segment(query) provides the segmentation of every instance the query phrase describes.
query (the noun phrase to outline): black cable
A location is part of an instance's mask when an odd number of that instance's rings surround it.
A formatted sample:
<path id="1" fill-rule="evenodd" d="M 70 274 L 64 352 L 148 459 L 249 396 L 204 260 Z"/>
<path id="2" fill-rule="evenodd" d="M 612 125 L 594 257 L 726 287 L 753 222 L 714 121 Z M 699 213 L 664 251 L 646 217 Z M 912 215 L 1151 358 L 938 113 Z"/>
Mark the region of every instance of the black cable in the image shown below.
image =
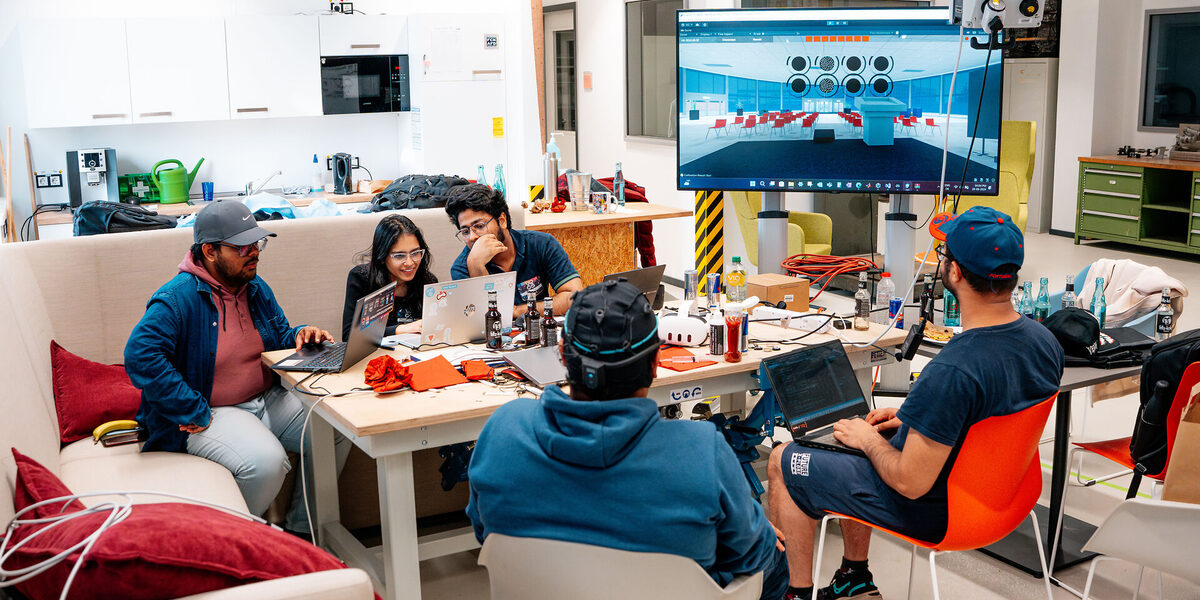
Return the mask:
<path id="1" fill-rule="evenodd" d="M 971 161 L 970 157 L 973 151 L 973 146 L 975 142 L 980 121 L 980 114 L 982 106 L 982 102 L 986 91 L 986 84 L 988 72 L 990 69 L 990 56 L 995 45 L 990 35 L 989 37 L 988 51 L 985 59 L 983 76 L 981 83 L 979 97 L 977 104 L 976 114 L 976 118 L 972 133 L 971 141 L 965 158 L 964 167 L 953 205 L 952 214 L 957 214 L 959 201 L 961 197 L 962 188 L 965 184 L 965 180 L 969 166 Z M 999 152 L 998 150 L 997 162 L 999 162 Z M 939 266 L 941 261 L 939 257 Z"/>
<path id="2" fill-rule="evenodd" d="M 369 169 L 364 166 L 360 164 L 358 168 L 360 168 L 367 172 L 368 176 L 373 180 L 374 180 L 373 174 L 371 173 Z"/>

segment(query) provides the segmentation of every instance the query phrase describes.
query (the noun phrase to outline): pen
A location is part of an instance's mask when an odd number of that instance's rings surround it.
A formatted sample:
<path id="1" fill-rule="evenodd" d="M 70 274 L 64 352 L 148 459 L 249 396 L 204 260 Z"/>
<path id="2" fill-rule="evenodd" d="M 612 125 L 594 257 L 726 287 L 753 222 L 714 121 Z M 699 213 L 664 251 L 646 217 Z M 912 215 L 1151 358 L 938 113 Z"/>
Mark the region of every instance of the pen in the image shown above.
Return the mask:
<path id="1" fill-rule="evenodd" d="M 683 363 L 706 362 L 715 361 L 717 358 L 710 356 L 692 356 L 671 357 L 660 360 L 663 363 Z"/>

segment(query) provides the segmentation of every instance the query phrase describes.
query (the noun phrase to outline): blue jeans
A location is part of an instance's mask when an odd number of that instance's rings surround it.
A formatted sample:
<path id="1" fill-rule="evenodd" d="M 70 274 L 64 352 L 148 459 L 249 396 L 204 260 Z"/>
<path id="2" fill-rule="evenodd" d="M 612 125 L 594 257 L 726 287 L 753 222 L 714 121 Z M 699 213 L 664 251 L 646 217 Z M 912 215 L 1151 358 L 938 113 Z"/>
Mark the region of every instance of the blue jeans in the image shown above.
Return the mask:
<path id="1" fill-rule="evenodd" d="M 264 514 L 281 489 L 285 476 L 292 468 L 286 452 L 300 452 L 301 432 L 307 411 L 299 400 L 279 385 L 274 385 L 260 396 L 238 405 L 213 408 L 211 425 L 202 432 L 188 435 L 187 453 L 220 463 L 233 474 L 250 512 L 256 515 Z M 288 530 L 308 532 L 309 524 L 304 505 L 303 488 L 297 479 L 285 525 Z M 351 445 L 345 437 L 335 432 L 337 468 L 339 474 L 345 464 Z M 311 431 L 308 431 L 303 451 L 308 487 L 312 488 L 311 453 Z"/>

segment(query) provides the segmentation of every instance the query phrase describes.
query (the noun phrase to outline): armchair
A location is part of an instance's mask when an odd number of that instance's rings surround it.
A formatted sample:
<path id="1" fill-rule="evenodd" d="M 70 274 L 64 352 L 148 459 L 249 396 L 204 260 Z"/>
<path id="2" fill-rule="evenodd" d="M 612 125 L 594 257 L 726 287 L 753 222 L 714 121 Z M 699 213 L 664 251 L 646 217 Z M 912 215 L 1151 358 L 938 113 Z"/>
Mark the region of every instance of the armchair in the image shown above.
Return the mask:
<path id="1" fill-rule="evenodd" d="M 787 256 L 805 253 L 812 254 L 827 254 L 831 253 L 832 219 L 826 214 L 789 211 Z M 761 208 L 761 192 L 749 192 L 734 191 L 726 193 L 735 209 L 740 230 L 745 241 L 747 257 L 751 264 L 758 266 L 758 232 L 757 215 Z"/>

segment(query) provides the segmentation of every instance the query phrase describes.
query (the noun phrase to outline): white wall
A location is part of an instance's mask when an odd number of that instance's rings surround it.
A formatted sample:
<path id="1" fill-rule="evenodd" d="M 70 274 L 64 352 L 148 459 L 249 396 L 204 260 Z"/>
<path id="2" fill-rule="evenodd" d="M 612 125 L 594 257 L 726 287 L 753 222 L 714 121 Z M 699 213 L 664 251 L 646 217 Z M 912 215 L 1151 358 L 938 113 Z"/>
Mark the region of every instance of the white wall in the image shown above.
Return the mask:
<path id="1" fill-rule="evenodd" d="M 12 124 L 15 150 L 13 157 L 15 209 L 19 224 L 30 212 L 22 134 L 29 133 L 35 171 L 65 170 L 65 152 L 72 149 L 100 146 L 117 148 L 119 173 L 148 171 L 158 159 L 179 158 L 190 168 L 201 156 L 206 158 L 197 180 L 214 181 L 217 191 L 240 191 L 246 181 L 263 177 L 277 169 L 284 171 L 270 185 L 308 185 L 312 156 L 344 152 L 356 154 L 377 179 L 390 179 L 412 172 L 416 164 L 433 173 L 452 168 L 438 169 L 435 159 L 411 151 L 410 114 L 341 115 L 317 117 L 28 130 L 25 125 L 23 92 L 14 82 L 20 80 L 17 26 L 22 18 L 38 17 L 238 15 L 316 13 L 329 8 L 329 2 L 313 0 L 219 0 L 199 3 L 165 2 L 150 0 L 113 0 L 98 4 L 81 0 L 49 0 L 33 3 L 0 0 L 0 70 L 9 84 L 0 85 L 0 127 Z M 532 29 L 529 3 L 522 0 L 447 0 L 439 3 L 356 0 L 354 8 L 367 14 L 468 13 L 504 13 L 507 18 L 499 32 L 505 53 L 506 141 L 506 177 L 509 188 L 516 189 L 540 178 L 539 135 L 533 78 Z M 65 187 L 37 191 L 40 203 L 66 202 Z M 92 75 L 103 86 L 103 67 Z M 48 76 L 85 76 L 81 73 L 53 73 Z M 458 173 L 474 178 L 474 171 Z M 360 171 L 355 178 L 367 178 Z"/>
<path id="2" fill-rule="evenodd" d="M 1145 47 L 1144 32 L 1145 11 L 1149 10 L 1200 6 L 1198 0 L 1072 0 L 1064 5 L 1060 36 L 1059 88 L 1054 183 L 1054 197 L 1051 227 L 1056 230 L 1074 232 L 1077 202 L 1078 158 L 1082 156 L 1111 155 L 1123 145 L 1142 147 L 1172 146 L 1174 134 L 1138 131 L 1140 89 Z"/>

